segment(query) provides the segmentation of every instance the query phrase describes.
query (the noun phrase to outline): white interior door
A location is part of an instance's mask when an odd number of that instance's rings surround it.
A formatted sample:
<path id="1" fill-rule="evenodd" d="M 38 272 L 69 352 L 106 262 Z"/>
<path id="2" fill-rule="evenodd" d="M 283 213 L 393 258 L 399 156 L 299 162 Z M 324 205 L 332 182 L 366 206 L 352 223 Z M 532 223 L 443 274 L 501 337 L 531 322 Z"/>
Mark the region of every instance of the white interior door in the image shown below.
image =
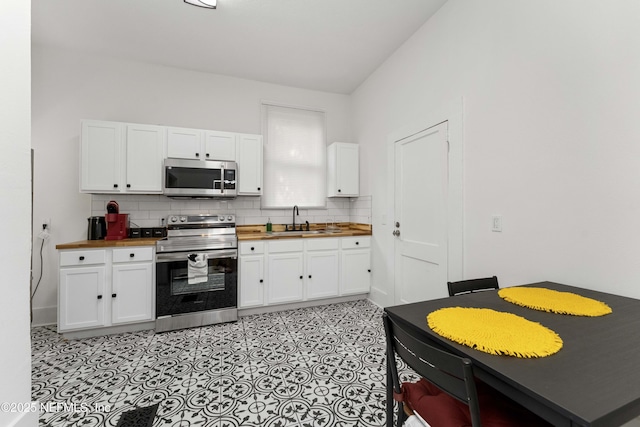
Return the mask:
<path id="1" fill-rule="evenodd" d="M 393 231 L 395 236 L 395 305 L 439 298 L 447 296 L 446 286 L 448 267 L 448 241 L 447 208 L 448 186 L 448 161 L 449 153 L 447 135 L 447 121 L 395 142 L 395 206 Z"/>

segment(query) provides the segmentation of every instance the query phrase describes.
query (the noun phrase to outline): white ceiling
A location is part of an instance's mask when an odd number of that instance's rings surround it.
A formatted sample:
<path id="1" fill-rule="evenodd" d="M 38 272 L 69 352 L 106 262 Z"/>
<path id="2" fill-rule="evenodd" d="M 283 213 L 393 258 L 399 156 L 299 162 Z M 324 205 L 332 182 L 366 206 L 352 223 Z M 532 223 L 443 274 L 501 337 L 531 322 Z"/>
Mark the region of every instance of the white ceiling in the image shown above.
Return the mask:
<path id="1" fill-rule="evenodd" d="M 444 4 L 447 0 L 218 0 L 218 9 L 210 10 L 189 5 L 180 0 L 32 0 L 32 40 L 34 44 L 53 46 L 111 56 L 309 89 L 348 94 L 354 90 L 406 40 Z"/>

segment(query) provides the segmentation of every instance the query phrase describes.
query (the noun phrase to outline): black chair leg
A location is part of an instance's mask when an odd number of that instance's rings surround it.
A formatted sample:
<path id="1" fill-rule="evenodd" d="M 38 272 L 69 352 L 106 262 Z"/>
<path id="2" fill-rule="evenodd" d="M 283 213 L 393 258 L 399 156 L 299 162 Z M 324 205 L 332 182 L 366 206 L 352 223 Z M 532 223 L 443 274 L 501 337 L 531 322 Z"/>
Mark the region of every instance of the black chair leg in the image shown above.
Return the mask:
<path id="1" fill-rule="evenodd" d="M 386 394 L 386 427 L 393 427 L 394 404 L 393 393 L 393 384 L 391 368 L 387 359 L 387 385 L 386 389 L 387 393 Z"/>
<path id="2" fill-rule="evenodd" d="M 398 402 L 397 417 L 397 422 L 396 426 L 398 427 L 402 427 L 407 417 L 404 411 L 403 403 L 402 402 Z"/>

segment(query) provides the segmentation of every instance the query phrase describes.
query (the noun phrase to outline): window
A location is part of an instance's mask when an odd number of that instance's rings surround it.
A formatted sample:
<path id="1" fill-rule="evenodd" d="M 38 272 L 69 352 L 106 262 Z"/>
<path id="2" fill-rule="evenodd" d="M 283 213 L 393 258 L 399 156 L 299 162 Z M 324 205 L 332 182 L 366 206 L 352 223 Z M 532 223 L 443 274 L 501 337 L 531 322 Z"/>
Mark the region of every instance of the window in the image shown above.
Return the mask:
<path id="1" fill-rule="evenodd" d="M 264 188 L 261 203 L 261 208 L 290 208 L 295 205 L 306 208 L 323 208 L 326 204 L 326 162 L 325 117 L 324 112 L 311 110 L 263 104 L 264 168 Z"/>

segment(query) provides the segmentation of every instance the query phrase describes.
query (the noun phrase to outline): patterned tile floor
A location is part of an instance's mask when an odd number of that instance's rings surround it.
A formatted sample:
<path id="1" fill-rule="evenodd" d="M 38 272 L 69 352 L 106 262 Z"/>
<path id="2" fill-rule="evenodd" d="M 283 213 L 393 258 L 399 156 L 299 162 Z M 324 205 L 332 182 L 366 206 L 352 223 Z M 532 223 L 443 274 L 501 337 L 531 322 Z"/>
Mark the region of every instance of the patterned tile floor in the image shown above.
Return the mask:
<path id="1" fill-rule="evenodd" d="M 32 399 L 49 406 L 40 417 L 40 426 L 115 426 L 124 411 L 160 403 L 153 427 L 228 426 L 266 427 L 383 426 L 385 416 L 385 341 L 381 318 L 382 310 L 365 299 L 352 302 L 243 317 L 238 322 L 158 334 L 148 331 L 77 340 L 64 340 L 52 326 L 32 328 Z"/>

